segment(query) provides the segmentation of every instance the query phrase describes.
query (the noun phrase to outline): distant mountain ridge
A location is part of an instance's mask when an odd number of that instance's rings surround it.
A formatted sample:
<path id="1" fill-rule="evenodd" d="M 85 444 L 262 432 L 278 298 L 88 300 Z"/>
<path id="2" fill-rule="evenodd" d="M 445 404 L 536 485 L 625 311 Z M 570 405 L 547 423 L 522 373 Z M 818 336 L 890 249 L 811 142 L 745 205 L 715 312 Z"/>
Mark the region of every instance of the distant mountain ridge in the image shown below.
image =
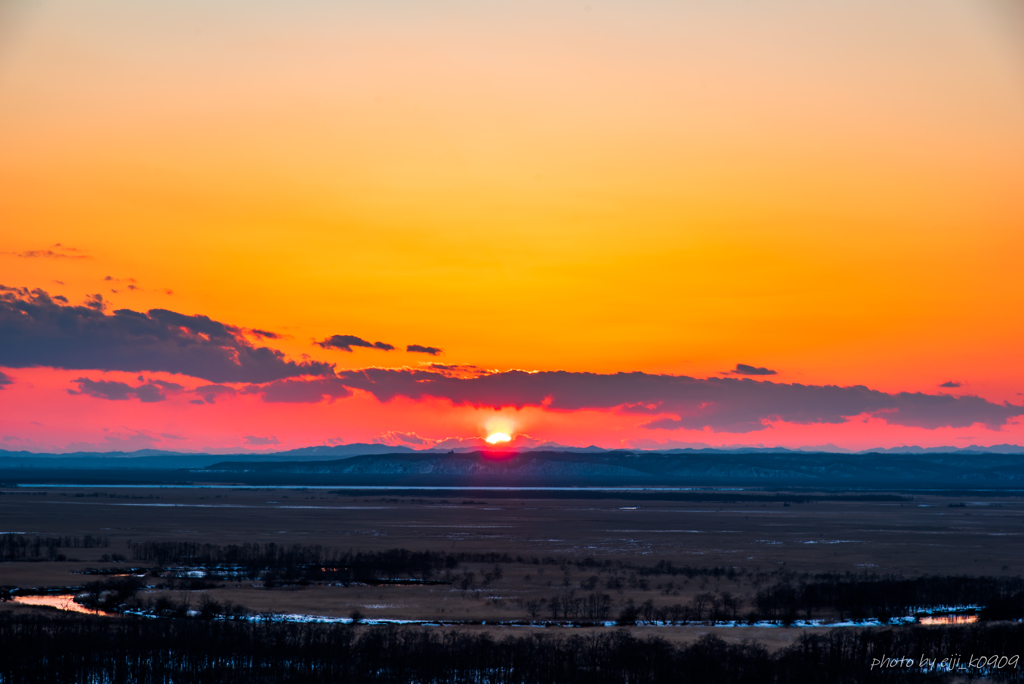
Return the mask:
<path id="1" fill-rule="evenodd" d="M 191 468 L 202 467 L 225 459 L 250 461 L 279 460 L 283 458 L 297 457 L 312 460 L 390 453 L 410 453 L 415 451 L 408 447 L 398 447 L 379 444 L 350 444 L 335 446 L 317 446 L 277 452 L 253 452 L 233 454 L 218 454 L 169 451 L 146 449 L 129 452 L 79 452 L 56 454 L 0 450 L 0 468 L 46 467 L 73 468 Z"/>
<path id="2" fill-rule="evenodd" d="M 617 484 L 720 483 L 788 484 L 804 486 L 832 486 L 861 484 L 903 486 L 910 484 L 1024 486 L 1024 454 L 884 454 L 875 452 L 855 455 L 824 453 L 735 453 L 694 451 L 687 453 L 661 453 L 621 451 L 586 453 L 534 451 L 505 454 L 484 452 L 439 454 L 422 452 L 360 456 L 336 461 L 298 462 L 222 462 L 203 469 L 208 473 L 276 473 L 313 476 L 368 476 L 453 478 L 461 480 L 492 478 L 497 482 L 583 481 L 614 480 Z"/>
<path id="3" fill-rule="evenodd" d="M 408 480 L 425 483 L 495 480 L 491 483 L 513 482 L 573 484 L 577 483 L 684 484 L 811 486 L 973 486 L 1024 487 L 1024 447 L 1010 444 L 942 448 L 907 446 L 864 452 L 811 452 L 782 447 L 700 448 L 686 447 L 663 451 L 609 450 L 595 446 L 480 451 L 469 448 L 415 450 L 411 447 L 382 444 L 343 444 L 334 446 L 311 446 L 283 452 L 217 455 L 155 451 L 61 454 L 0 451 L 0 480 L 31 482 L 47 471 L 85 471 L 129 473 L 180 473 L 174 477 L 209 479 L 217 473 L 243 479 L 281 474 L 293 482 L 334 483 Z"/>
<path id="4" fill-rule="evenodd" d="M 309 446 L 281 452 L 255 452 L 235 454 L 216 454 L 162 451 L 149 448 L 133 452 L 78 452 L 70 454 L 46 454 L 0 450 L 0 468 L 81 468 L 85 469 L 132 468 L 202 468 L 223 462 L 246 463 L 306 461 L 333 461 L 360 457 L 405 454 L 418 455 L 472 454 L 480 452 L 479 447 L 431 448 L 416 451 L 414 447 L 371 443 Z M 511 454 L 633 454 L 638 456 L 675 455 L 799 455 L 850 456 L 877 454 L 934 456 L 949 455 L 1024 455 L 1024 447 L 1016 444 L 999 444 L 992 446 L 898 446 L 858 452 L 844 451 L 830 444 L 825 447 L 788 448 L 783 446 L 758 447 L 742 446 L 723 448 L 699 445 L 659 450 L 607 450 L 598 446 L 564 446 L 547 442 L 539 446 L 528 448 L 487 448 L 487 452 Z"/>
<path id="5" fill-rule="evenodd" d="M 715 486 L 877 489 L 927 488 L 1024 490 L 1024 448 L 999 448 L 982 451 L 965 448 L 956 450 L 908 449 L 852 453 L 818 452 L 783 449 L 704 449 L 684 448 L 660 451 L 585 449 L 561 450 L 419 450 L 375 444 L 319 447 L 283 452 L 220 455 L 146 451 L 129 453 L 46 455 L 0 451 L 0 482 L 17 483 L 230 483 L 260 486 L 453 486 Z"/>
<path id="6" fill-rule="evenodd" d="M 230 453 L 197 452 L 151 449 L 142 449 L 131 451 L 85 451 L 58 453 L 0 449 L 0 457 L 79 458 L 136 458 L 154 456 L 244 456 L 251 460 L 261 460 L 286 456 L 313 456 L 318 458 L 333 456 L 357 456 L 390 453 L 466 453 L 482 451 L 480 446 L 416 449 L 408 446 L 373 443 L 353 443 L 340 445 L 322 445 L 277 451 L 254 451 Z M 989 446 L 972 445 L 963 447 L 946 446 L 936 447 L 923 447 L 910 445 L 887 448 L 874 448 L 859 450 L 846 449 L 833 445 L 798 447 L 770 447 L 737 445 L 725 447 L 715 447 L 703 444 L 695 444 L 691 446 L 652 449 L 640 448 L 626 448 L 608 449 L 596 446 L 578 447 L 546 442 L 535 447 L 513 448 L 500 446 L 484 447 L 487 452 L 527 452 L 536 451 L 574 453 L 628 452 L 637 453 L 680 453 L 703 452 L 738 453 L 838 453 L 855 454 L 878 453 L 991 453 L 1024 454 L 1024 445 L 1005 444 Z"/>

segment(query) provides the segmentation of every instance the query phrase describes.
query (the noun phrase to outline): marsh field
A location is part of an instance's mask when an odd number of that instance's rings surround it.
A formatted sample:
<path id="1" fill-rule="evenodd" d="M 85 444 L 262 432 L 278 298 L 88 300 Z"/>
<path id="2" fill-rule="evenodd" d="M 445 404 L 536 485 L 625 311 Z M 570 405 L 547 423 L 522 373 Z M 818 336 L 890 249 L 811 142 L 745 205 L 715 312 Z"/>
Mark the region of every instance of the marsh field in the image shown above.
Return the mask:
<path id="1" fill-rule="evenodd" d="M 194 668 L 198 656 L 210 681 L 250 681 L 255 665 L 240 665 L 239 643 L 254 644 L 247 658 L 272 658 L 259 644 L 289 644 L 308 672 L 294 681 L 527 681 L 613 681 L 680 681 L 679 669 L 696 669 L 695 681 L 850 681 L 876 677 L 869 657 L 902 648 L 940 656 L 951 649 L 984 649 L 1011 659 L 1019 650 L 1024 558 L 1024 499 L 1017 492 L 775 491 L 749 489 L 597 488 L 591 490 L 190 486 L 21 486 L 0 488 L 0 628 L 8 635 L 9 681 L 45 681 L 48 675 L 24 644 L 80 643 L 94 646 L 58 649 L 66 678 L 116 672 L 142 650 L 150 654 L 147 666 L 133 665 L 128 681 L 151 668 Z M 353 658 L 378 658 L 381 638 L 402 654 L 449 652 L 452 663 L 492 654 L 476 665 L 428 672 L 433 657 L 409 655 L 410 672 L 355 666 Z M 530 662 L 559 662 L 561 670 L 526 676 L 520 666 L 498 676 L 494 663 L 525 648 Z M 1016 680 L 1022 670 L 1009 667 L 968 672 Z M 579 664 L 584 644 L 605 664 Z M 316 640 L 338 641 L 322 654 L 307 645 Z M 939 679 L 963 673 L 930 672 Z"/>
<path id="2" fill-rule="evenodd" d="M 356 612 L 367 621 L 434 621 L 480 629 L 506 630 L 505 624 L 527 622 L 514 629 L 557 629 L 560 624 L 613 622 L 629 605 L 665 611 L 694 604 L 695 597 L 713 595 L 682 626 L 666 624 L 683 619 L 639 620 L 635 630 L 656 629 L 660 637 L 687 640 L 713 629 L 727 639 L 759 638 L 778 645 L 792 641 L 791 630 L 710 625 L 713 606 L 727 596 L 719 617 L 737 623 L 757 608 L 757 591 L 784 581 L 797 586 L 823 576 L 916 578 L 926 576 L 1018 577 L 1024 564 L 1024 499 L 1014 495 L 988 493 L 913 493 L 745 492 L 746 500 L 727 500 L 737 493 L 722 491 L 723 501 L 690 501 L 625 498 L 566 498 L 560 493 L 471 490 L 346 490 L 309 488 L 23 487 L 5 488 L 0 498 L 1 532 L 21 537 L 103 539 L 101 545 L 62 547 L 0 564 L 0 586 L 53 591 L 61 587 L 79 588 L 124 567 L 144 576 L 139 598 L 185 600 L 195 609 L 204 601 L 238 605 L 254 613 L 347 618 Z M 420 578 L 402 570 L 374 582 L 297 580 L 260 574 L 245 578 L 238 572 L 218 576 L 180 555 L 163 564 L 140 554 L 146 542 L 225 546 L 250 544 L 323 548 L 325 564 L 334 552 L 384 552 L 394 549 L 442 554 L 453 559 Z M 562 614 L 552 603 L 599 600 L 601 607 Z M 832 610 L 814 610 L 800 618 L 843 618 Z M 36 610 L 8 602 L 1 609 Z M 87 568 L 106 575 L 83 575 Z"/>

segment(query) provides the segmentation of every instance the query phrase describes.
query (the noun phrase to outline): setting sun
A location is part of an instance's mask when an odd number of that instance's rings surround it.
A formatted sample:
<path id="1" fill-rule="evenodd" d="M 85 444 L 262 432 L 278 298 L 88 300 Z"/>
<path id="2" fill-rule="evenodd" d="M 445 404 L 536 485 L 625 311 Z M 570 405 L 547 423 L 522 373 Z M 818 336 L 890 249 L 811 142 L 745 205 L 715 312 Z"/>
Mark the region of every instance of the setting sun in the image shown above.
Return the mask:
<path id="1" fill-rule="evenodd" d="M 510 436 L 501 432 L 492 434 L 485 439 L 490 444 L 496 444 L 510 442 L 511 440 Z"/>

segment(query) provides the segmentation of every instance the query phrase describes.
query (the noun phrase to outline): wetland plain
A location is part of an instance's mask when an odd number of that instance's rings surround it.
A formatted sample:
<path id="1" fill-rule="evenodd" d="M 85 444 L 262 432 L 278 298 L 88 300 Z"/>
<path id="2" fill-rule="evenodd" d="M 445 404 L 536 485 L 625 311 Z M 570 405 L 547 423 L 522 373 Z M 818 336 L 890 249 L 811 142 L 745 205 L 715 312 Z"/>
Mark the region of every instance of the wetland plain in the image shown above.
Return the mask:
<path id="1" fill-rule="evenodd" d="M 778 648 L 794 641 L 794 630 L 762 625 L 743 626 L 743 617 L 758 607 L 758 592 L 781 582 L 806 583 L 825 576 L 917 578 L 931 576 L 1017 577 L 1024 566 L 1024 499 L 1012 492 L 881 492 L 867 493 L 746 491 L 746 500 L 730 500 L 737 492 L 702 488 L 701 498 L 719 491 L 723 501 L 701 500 L 657 500 L 657 489 L 647 488 L 638 502 L 636 492 L 601 490 L 601 499 L 555 490 L 383 489 L 368 491 L 325 487 L 176 486 L 21 486 L 0 489 L 1 533 L 27 538 L 103 538 L 102 546 L 59 548 L 59 561 L 35 558 L 0 563 L 0 586 L 30 592 L 80 591 L 92 580 L 122 573 L 139 575 L 141 602 L 185 603 L 195 612 L 200 605 L 239 606 L 255 616 L 307 616 L 329 620 L 423 624 L 494 633 L 611 627 L 628 608 L 637 611 L 622 627 L 686 642 L 711 632 L 735 642 L 754 638 Z M 325 553 L 382 553 L 394 549 L 442 554 L 453 559 L 422 582 L 400 573 L 389 581 L 290 581 L 285 577 L 219 575 L 185 562 L 157 563 L 137 551 L 145 543 L 323 548 Z M 813 615 L 828 625 L 845 616 L 828 610 Z M 47 610 L 8 601 L 0 610 Z M 601 600 L 603 606 L 569 610 L 567 606 Z M 701 604 L 703 595 L 708 606 L 688 616 L 684 608 Z"/>

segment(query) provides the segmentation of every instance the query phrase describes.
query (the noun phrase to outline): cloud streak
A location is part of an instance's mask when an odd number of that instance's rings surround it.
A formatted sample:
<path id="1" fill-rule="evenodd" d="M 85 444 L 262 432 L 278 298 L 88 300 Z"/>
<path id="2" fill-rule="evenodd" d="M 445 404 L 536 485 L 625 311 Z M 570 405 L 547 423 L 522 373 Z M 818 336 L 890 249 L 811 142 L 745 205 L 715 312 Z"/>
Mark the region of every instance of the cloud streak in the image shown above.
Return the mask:
<path id="1" fill-rule="evenodd" d="M 270 403 L 318 403 L 326 398 L 329 401 L 350 396 L 354 393 L 338 378 L 332 377 L 309 380 L 280 380 L 261 386 L 251 386 L 244 391 L 250 394 L 259 394 L 263 401 Z"/>
<path id="2" fill-rule="evenodd" d="M 356 347 L 371 348 L 386 351 L 390 351 L 396 349 L 393 345 L 379 341 L 373 343 L 353 335 L 334 335 L 326 339 L 315 343 L 319 346 L 325 349 L 337 349 L 349 352 L 353 351 L 352 347 Z"/>
<path id="3" fill-rule="evenodd" d="M 287 360 L 280 351 L 251 345 L 239 329 L 202 316 L 190 316 L 163 309 L 153 309 L 145 313 L 122 309 L 107 315 L 102 297 L 91 297 L 85 306 L 69 305 L 51 298 L 44 290 L 0 287 L 0 366 L 15 368 L 43 366 L 77 370 L 159 371 L 184 374 L 217 383 L 228 382 L 264 383 L 284 378 L 308 375 L 330 375 L 333 365 L 312 361 L 299 363 Z"/>
<path id="4" fill-rule="evenodd" d="M 406 352 L 417 353 L 422 353 L 434 356 L 441 354 L 444 350 L 436 347 L 411 344 L 406 347 Z"/>
<path id="5" fill-rule="evenodd" d="M 745 364 L 737 364 L 734 370 L 729 371 L 730 374 L 749 376 L 768 376 L 777 374 L 777 371 L 762 367 L 756 367 Z"/>
<path id="6" fill-rule="evenodd" d="M 281 443 L 275 436 L 266 437 L 254 436 L 245 436 L 243 442 L 248 445 L 258 446 L 277 445 Z"/>
<path id="7" fill-rule="evenodd" d="M 114 401 L 125 401 L 135 397 L 144 403 L 153 403 L 165 401 L 166 397 L 162 390 L 169 388 L 160 386 L 168 384 L 180 389 L 180 386 L 172 383 L 148 383 L 137 386 L 132 386 L 124 382 L 96 380 L 82 377 L 73 380 L 79 387 L 79 391 L 67 390 L 70 394 L 87 396 Z"/>
<path id="8" fill-rule="evenodd" d="M 192 404 L 214 404 L 219 397 L 224 396 L 233 397 L 238 393 L 236 389 L 225 385 L 206 385 L 195 388 L 193 392 L 203 398 L 191 400 Z"/>
<path id="9" fill-rule="evenodd" d="M 18 252 L 4 252 L 4 254 L 12 255 L 21 258 L 73 259 L 92 259 L 91 256 L 81 253 L 81 250 L 71 247 L 66 247 L 59 243 L 57 243 L 46 249 L 29 250 Z"/>

